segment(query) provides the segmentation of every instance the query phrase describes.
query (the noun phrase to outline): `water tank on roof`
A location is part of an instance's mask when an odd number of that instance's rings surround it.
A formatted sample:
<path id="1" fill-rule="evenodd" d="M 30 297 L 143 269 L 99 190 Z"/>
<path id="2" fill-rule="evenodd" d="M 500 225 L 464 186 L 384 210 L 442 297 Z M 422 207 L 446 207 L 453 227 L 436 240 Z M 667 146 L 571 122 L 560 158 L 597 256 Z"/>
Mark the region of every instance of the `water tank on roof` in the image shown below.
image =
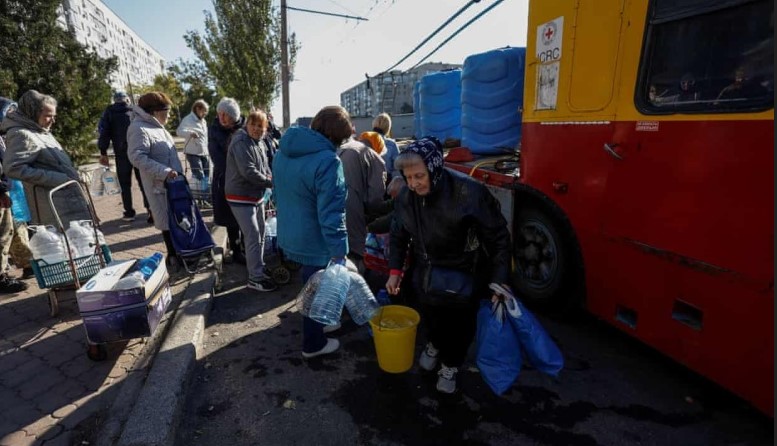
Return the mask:
<path id="1" fill-rule="evenodd" d="M 511 48 L 507 47 L 469 56 L 465 59 L 462 71 L 461 90 L 461 103 L 462 146 L 467 147 L 475 154 L 486 155 L 498 154 L 516 150 L 521 136 L 521 111 L 523 103 L 524 72 L 525 66 L 525 48 Z"/>
<path id="2" fill-rule="evenodd" d="M 442 142 L 449 138 L 461 139 L 461 69 L 452 70 L 430 73 L 421 78 L 419 91 L 421 116 L 420 123 L 422 136 L 435 136 Z"/>

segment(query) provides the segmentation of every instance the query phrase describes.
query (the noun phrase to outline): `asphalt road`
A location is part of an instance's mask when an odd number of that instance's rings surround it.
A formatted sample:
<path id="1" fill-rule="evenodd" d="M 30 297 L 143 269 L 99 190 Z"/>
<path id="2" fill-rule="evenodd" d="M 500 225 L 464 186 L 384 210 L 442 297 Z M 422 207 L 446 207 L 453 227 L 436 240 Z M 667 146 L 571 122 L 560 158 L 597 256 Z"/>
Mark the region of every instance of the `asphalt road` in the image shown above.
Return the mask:
<path id="1" fill-rule="evenodd" d="M 336 334 L 343 346 L 335 354 L 306 361 L 301 358 L 301 319 L 293 302 L 300 285 L 297 272 L 294 282 L 273 293 L 254 293 L 244 289 L 245 273 L 236 265 L 227 265 L 225 291 L 216 297 L 207 327 L 205 354 L 193 377 L 177 439 L 177 445 L 453 445 L 773 445 L 773 420 L 760 415 L 750 406 L 614 329 L 592 319 L 570 322 L 539 318 L 563 351 L 567 364 L 557 380 L 525 367 L 514 387 L 501 397 L 494 396 L 474 367 L 474 351 L 459 378 L 460 391 L 453 395 L 442 395 L 435 390 L 436 375 L 417 369 L 394 376 L 378 369 L 372 338 L 365 327 L 358 327 L 348 320 Z M 415 354 L 424 343 L 420 330 Z"/>

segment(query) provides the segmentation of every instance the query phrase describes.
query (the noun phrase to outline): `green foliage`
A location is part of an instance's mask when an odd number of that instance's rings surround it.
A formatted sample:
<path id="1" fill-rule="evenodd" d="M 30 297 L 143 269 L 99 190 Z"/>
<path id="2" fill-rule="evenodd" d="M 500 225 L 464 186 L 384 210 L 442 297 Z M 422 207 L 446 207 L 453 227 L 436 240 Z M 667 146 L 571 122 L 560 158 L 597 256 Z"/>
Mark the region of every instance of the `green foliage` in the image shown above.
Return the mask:
<path id="1" fill-rule="evenodd" d="M 232 96 L 244 107 L 258 106 L 267 109 L 271 106 L 279 90 L 280 65 L 281 61 L 280 17 L 278 8 L 272 8 L 272 0 L 213 0 L 215 15 L 205 10 L 205 31 L 203 35 L 195 31 L 188 31 L 184 37 L 188 47 L 192 49 L 215 80 L 219 96 Z M 292 35 L 289 39 L 290 66 L 292 66 L 299 46 L 296 41 L 296 37 Z"/>
<path id="2" fill-rule="evenodd" d="M 177 79 L 179 83 L 185 90 L 185 99 L 179 104 L 178 104 L 181 116 L 185 116 L 190 112 L 194 102 L 198 99 L 203 99 L 210 107 L 207 119 L 209 123 L 215 115 L 215 106 L 218 99 L 218 94 L 215 87 L 215 80 L 201 61 L 190 61 L 178 60 L 176 63 L 168 68 L 169 73 Z"/>
<path id="3" fill-rule="evenodd" d="M 106 104 L 106 99 L 111 97 L 111 88 L 107 81 L 109 73 L 118 66 L 115 58 L 104 60 L 79 43 L 71 33 L 57 25 L 57 7 L 61 5 L 61 0 L 0 0 L 0 95 L 17 99 L 27 90 L 34 89 L 57 98 L 58 103 L 57 120 L 52 130 L 76 164 L 85 161 L 96 149 L 92 142 L 96 137 L 97 123 Z"/>

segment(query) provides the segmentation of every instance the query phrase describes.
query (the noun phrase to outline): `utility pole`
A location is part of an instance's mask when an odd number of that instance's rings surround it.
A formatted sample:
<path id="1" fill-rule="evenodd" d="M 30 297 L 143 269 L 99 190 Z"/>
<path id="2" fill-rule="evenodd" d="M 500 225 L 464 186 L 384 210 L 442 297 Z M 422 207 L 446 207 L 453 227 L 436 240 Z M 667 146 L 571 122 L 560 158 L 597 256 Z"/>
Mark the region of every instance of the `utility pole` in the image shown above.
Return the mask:
<path id="1" fill-rule="evenodd" d="M 290 128 L 290 111 L 289 88 L 289 73 L 288 50 L 287 15 L 287 7 L 286 0 L 281 0 L 281 72 L 282 94 L 282 121 L 284 130 Z"/>

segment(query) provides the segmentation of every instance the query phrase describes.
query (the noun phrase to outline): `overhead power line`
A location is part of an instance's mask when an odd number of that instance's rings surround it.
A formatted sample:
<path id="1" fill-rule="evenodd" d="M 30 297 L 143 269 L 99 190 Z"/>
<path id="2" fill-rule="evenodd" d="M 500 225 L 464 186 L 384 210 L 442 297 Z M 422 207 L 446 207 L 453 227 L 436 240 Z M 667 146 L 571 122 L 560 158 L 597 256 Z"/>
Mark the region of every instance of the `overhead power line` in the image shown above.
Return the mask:
<path id="1" fill-rule="evenodd" d="M 449 18 L 425 39 L 419 44 L 409 53 L 396 63 L 387 69 L 375 76 L 380 76 L 390 71 L 398 66 L 406 60 L 437 34 L 460 15 L 470 7 L 476 3 L 480 3 L 480 0 L 470 0 L 470 1 Z"/>
<path id="2" fill-rule="evenodd" d="M 362 21 L 368 21 L 368 18 L 346 15 L 312 10 L 299 8 L 288 6 L 284 7 L 289 10 L 293 10 L 297 11 L 323 15 L 338 17 L 352 19 Z"/>
<path id="3" fill-rule="evenodd" d="M 445 45 L 462 31 L 470 25 L 476 21 L 495 7 L 505 0 L 497 0 L 497 1 L 474 17 L 466 23 L 429 53 L 426 56 L 411 67 L 407 70 L 411 70 L 415 68 L 425 61 Z"/>

